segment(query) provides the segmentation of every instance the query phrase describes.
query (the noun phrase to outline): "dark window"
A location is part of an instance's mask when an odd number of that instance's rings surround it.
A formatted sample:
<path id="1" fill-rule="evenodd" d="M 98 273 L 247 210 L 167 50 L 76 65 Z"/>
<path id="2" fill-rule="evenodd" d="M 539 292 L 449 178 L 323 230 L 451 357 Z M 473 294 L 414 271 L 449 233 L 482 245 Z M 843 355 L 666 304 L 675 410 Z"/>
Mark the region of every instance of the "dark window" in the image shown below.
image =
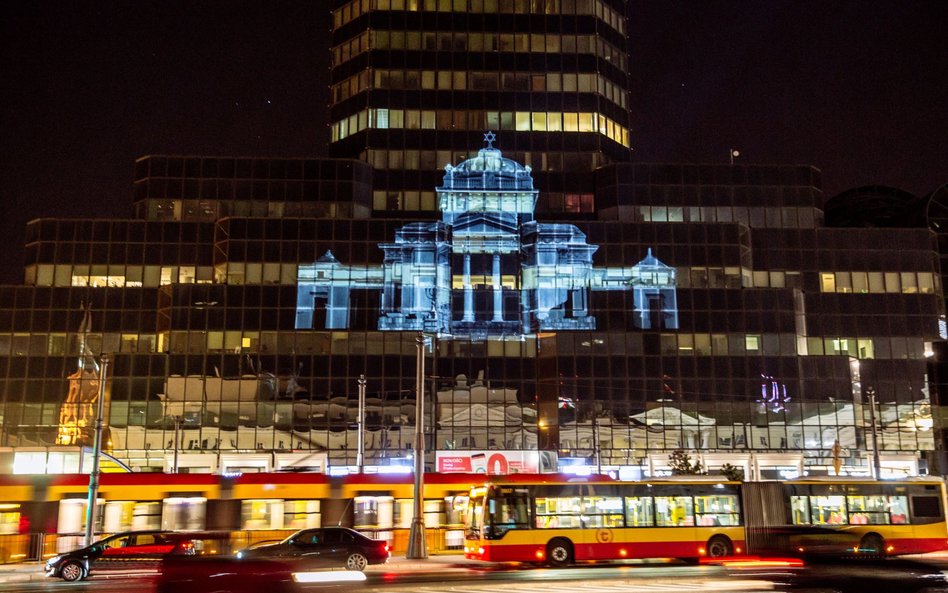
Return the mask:
<path id="1" fill-rule="evenodd" d="M 932 517 L 940 517 L 941 514 L 938 496 L 916 496 L 912 498 L 912 512 L 915 518 Z"/>

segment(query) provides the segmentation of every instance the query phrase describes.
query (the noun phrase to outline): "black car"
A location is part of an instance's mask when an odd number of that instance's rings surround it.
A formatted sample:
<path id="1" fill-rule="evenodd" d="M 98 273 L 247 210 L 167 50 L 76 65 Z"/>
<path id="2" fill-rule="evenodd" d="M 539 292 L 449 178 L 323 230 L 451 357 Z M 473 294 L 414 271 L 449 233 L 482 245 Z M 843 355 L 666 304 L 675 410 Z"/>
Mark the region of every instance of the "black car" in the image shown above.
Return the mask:
<path id="1" fill-rule="evenodd" d="M 325 527 L 298 531 L 280 542 L 255 546 L 238 552 L 238 559 L 273 559 L 285 561 L 298 561 L 312 568 L 329 567 L 343 567 L 349 570 L 364 571 L 367 565 L 385 563 L 391 555 L 387 543 L 383 541 L 371 539 L 354 530 L 343 527 Z"/>
<path id="2" fill-rule="evenodd" d="M 73 581 L 86 578 L 94 571 L 119 570 L 152 567 L 157 567 L 162 558 L 170 554 L 190 555 L 195 553 L 194 534 L 165 531 L 138 531 L 120 533 L 100 540 L 88 546 L 54 556 L 47 561 L 45 568 L 47 577 L 58 577 L 68 581 Z"/>
<path id="3" fill-rule="evenodd" d="M 162 563 L 160 572 L 156 580 L 155 593 L 207 593 L 211 591 L 234 593 L 258 593 L 263 590 L 269 593 L 295 593 L 299 591 L 294 580 L 292 563 L 266 559 L 238 559 L 231 556 L 185 556 L 169 555 Z"/>

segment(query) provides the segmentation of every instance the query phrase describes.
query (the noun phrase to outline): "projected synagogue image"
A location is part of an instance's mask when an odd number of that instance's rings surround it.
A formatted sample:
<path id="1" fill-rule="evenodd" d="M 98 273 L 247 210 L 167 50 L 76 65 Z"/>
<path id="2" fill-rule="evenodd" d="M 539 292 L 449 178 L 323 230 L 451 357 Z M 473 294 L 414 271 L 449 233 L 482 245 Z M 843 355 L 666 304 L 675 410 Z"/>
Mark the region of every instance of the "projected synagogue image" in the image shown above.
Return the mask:
<path id="1" fill-rule="evenodd" d="M 393 242 L 379 244 L 385 255 L 381 266 L 352 266 L 342 263 L 329 250 L 314 263 L 299 266 L 296 329 L 349 329 L 350 317 L 350 292 L 354 290 L 380 290 L 379 331 L 417 331 L 475 339 L 497 336 L 528 335 L 543 331 L 596 330 L 596 317 L 589 307 L 590 291 L 633 291 L 634 325 L 642 329 L 678 329 L 676 270 L 657 259 L 648 247 L 642 260 L 630 267 L 595 267 L 593 262 L 598 246 L 587 244 L 585 234 L 572 224 L 540 223 L 533 219 L 537 195 L 530 168 L 502 156 L 501 151 L 493 147 L 494 133 L 488 133 L 478 155 L 456 166 L 446 165 L 443 186 L 436 189 L 442 220 L 434 222 L 412 222 L 397 230 Z"/>

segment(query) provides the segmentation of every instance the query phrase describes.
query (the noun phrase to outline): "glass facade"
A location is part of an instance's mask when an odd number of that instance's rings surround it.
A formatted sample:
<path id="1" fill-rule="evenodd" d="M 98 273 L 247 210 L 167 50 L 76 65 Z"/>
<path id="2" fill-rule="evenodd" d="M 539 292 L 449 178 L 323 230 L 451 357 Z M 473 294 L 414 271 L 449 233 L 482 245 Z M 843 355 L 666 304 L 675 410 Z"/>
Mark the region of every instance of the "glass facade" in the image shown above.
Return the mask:
<path id="1" fill-rule="evenodd" d="M 429 466 L 487 472 L 548 470 L 576 463 L 654 473 L 674 449 L 700 450 L 706 459 L 770 459 L 771 467 L 827 473 L 840 458 L 846 472 L 868 474 L 872 440 L 868 392 L 876 396 L 876 438 L 883 455 L 917 464 L 936 449 L 931 362 L 948 337 L 936 235 L 925 228 L 837 228 L 825 224 L 819 170 L 805 166 L 631 163 L 628 3 L 618 0 L 335 0 L 333 9 L 329 159 L 152 155 L 136 160 L 132 220 L 38 219 L 28 225 L 23 286 L 0 286 L 0 448 L 47 460 L 63 455 L 57 448 L 91 444 L 91 410 L 100 390 L 100 355 L 112 359 L 104 386 L 110 453 L 136 469 L 161 469 L 174 451 L 207 460 L 193 467 L 222 467 L 221 455 L 247 456 L 232 467 L 267 467 L 266 454 L 320 455 L 330 467 L 356 463 L 359 377 L 366 376 L 365 457 L 368 465 L 399 465 L 410 452 L 415 422 L 416 340 L 424 332 Z M 243 511 L 260 525 L 310 525 L 306 510 L 259 499 Z M 670 516 L 678 501 L 644 500 L 624 510 L 649 522 Z M 598 514 L 621 516 L 622 508 L 603 498 Z M 947 200 L 941 191 L 928 216 L 937 221 Z M 699 515 L 723 501 L 697 501 Z"/>
<path id="2" fill-rule="evenodd" d="M 435 189 L 445 166 L 474 156 L 484 129 L 503 133 L 505 156 L 532 168 L 543 192 L 536 211 L 544 213 L 593 213 L 590 190 L 594 169 L 607 163 L 628 161 L 631 155 L 632 135 L 629 107 L 630 85 L 629 72 L 628 3 L 617 0 L 406 0 L 335 0 L 333 10 L 330 124 L 330 156 L 361 159 L 375 167 L 375 194 L 372 205 L 378 216 L 404 211 L 436 213 Z"/>
<path id="3" fill-rule="evenodd" d="M 137 161 L 137 220 L 36 220 L 29 227 L 25 285 L 0 287 L 0 445 L 16 449 L 89 444 L 89 422 L 74 422 L 98 391 L 98 355 L 111 355 L 106 388 L 110 452 L 137 469 L 159 468 L 172 451 L 195 455 L 313 452 L 325 455 L 330 467 L 355 464 L 358 378 L 366 375 L 366 464 L 399 464 L 410 451 L 415 412 L 417 335 L 428 335 L 425 352 L 429 448 L 469 471 L 539 470 L 581 459 L 609 468 L 640 467 L 681 447 L 718 455 L 796 455 L 816 474 L 831 467 L 835 442 L 846 472 L 867 472 L 871 445 L 867 390 L 876 393 L 877 440 L 882 454 L 917 459 L 935 448 L 928 368 L 933 346 L 943 341 L 944 309 L 937 253 L 928 229 L 825 228 L 821 221 L 818 171 L 804 167 L 613 164 L 596 171 L 594 220 L 582 215 L 549 223 L 536 207 L 543 194 L 530 169 L 489 147 L 443 171 L 435 191 L 440 211 L 404 219 L 371 215 L 371 171 L 358 161 L 150 157 Z M 717 209 L 715 218 L 641 218 L 641 211 Z M 246 510 L 267 524 L 287 515 L 262 503 Z M 289 214 L 289 205 L 337 204 L 338 208 Z M 762 213 L 722 221 L 724 210 Z M 318 187 L 310 200 L 288 187 Z M 196 200 L 208 207 L 192 216 L 184 206 Z M 787 212 L 811 212 L 805 220 Z"/>

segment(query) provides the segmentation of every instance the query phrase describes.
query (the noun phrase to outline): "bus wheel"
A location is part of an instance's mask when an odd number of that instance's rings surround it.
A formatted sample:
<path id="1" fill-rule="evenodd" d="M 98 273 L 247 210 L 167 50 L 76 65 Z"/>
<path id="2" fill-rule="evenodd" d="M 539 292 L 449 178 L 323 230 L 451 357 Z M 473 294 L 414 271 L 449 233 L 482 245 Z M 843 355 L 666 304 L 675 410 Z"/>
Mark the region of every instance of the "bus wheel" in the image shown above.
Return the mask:
<path id="1" fill-rule="evenodd" d="M 871 533 L 862 537 L 860 541 L 859 550 L 861 553 L 874 556 L 885 556 L 886 554 L 884 539 L 879 534 Z"/>
<path id="2" fill-rule="evenodd" d="M 561 538 L 557 538 L 550 541 L 547 547 L 547 558 L 550 565 L 558 567 L 565 566 L 571 563 L 573 558 L 573 546 L 569 540 Z"/>
<path id="3" fill-rule="evenodd" d="M 719 558 L 732 555 L 733 553 L 733 546 L 731 540 L 725 536 L 718 535 L 711 538 L 707 544 L 707 556 L 711 558 Z"/>

